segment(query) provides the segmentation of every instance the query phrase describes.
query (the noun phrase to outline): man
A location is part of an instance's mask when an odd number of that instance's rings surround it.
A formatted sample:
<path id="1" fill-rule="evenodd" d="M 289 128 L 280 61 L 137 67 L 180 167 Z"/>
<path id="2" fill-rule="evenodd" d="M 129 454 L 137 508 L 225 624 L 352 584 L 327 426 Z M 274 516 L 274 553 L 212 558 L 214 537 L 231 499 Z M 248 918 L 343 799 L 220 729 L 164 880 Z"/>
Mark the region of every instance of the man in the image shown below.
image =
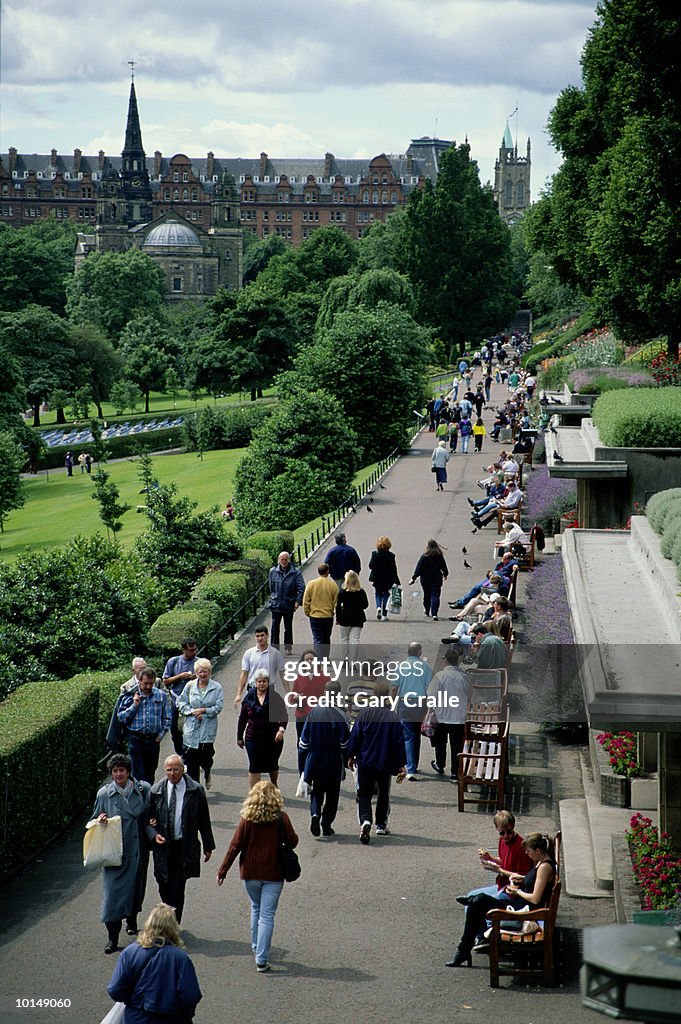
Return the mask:
<path id="1" fill-rule="evenodd" d="M 519 508 L 523 500 L 523 493 L 518 486 L 517 481 L 514 479 L 507 481 L 508 487 L 506 496 L 502 499 L 491 499 L 484 507 L 478 508 L 469 498 L 468 500 L 474 510 L 471 514 L 471 519 L 474 525 L 479 528 L 483 527 L 495 518 L 498 510 L 509 511 Z"/>
<path id="2" fill-rule="evenodd" d="M 294 566 L 287 551 L 283 551 L 278 555 L 277 564 L 269 572 L 270 608 L 272 617 L 271 630 L 271 643 L 278 648 L 280 641 L 280 628 L 282 620 L 284 624 L 284 646 L 286 654 L 292 654 L 293 636 L 293 615 L 302 602 L 305 586 L 301 571 Z"/>
<path id="3" fill-rule="evenodd" d="M 516 544 L 528 550 L 530 545 L 530 539 L 521 526 L 515 519 L 510 518 L 502 520 L 502 527 L 505 531 L 503 539 L 496 544 L 496 551 L 510 554 L 516 549 Z"/>
<path id="4" fill-rule="evenodd" d="M 523 838 L 515 829 L 516 820 L 511 811 L 500 810 L 495 813 L 493 820 L 499 836 L 497 857 L 482 847 L 477 851 L 481 866 L 486 870 L 495 872 L 497 876 L 495 885 L 473 889 L 464 896 L 457 897 L 457 902 L 467 907 L 473 897 L 480 894 L 486 894 L 499 900 L 500 905 L 505 905 L 507 901 L 506 886 L 513 875 L 526 875 L 532 868 L 533 864 L 523 847 Z M 483 936 L 479 936 L 472 950 L 480 952 L 487 948 Z"/>
<path id="5" fill-rule="evenodd" d="M 508 649 L 502 637 L 488 631 L 483 623 L 472 627 L 471 633 L 474 634 L 473 643 L 477 648 L 477 668 L 482 669 L 496 669 L 505 667 L 508 657 Z"/>
<path id="6" fill-rule="evenodd" d="M 309 619 L 315 653 L 320 657 L 328 656 L 334 620 L 334 614 L 338 596 L 338 588 L 329 576 L 329 566 L 325 561 L 317 566 L 318 578 L 311 581 L 306 586 L 303 598 L 303 611 Z"/>
<path id="7" fill-rule="evenodd" d="M 120 686 L 120 692 L 113 709 L 106 737 L 107 748 L 112 752 L 121 751 L 125 737 L 125 730 L 118 718 L 118 712 L 121 706 L 122 696 L 131 692 L 137 687 L 142 669 L 146 667 L 146 662 L 144 658 L 137 656 L 132 659 L 132 677 Z"/>
<path id="8" fill-rule="evenodd" d="M 164 762 L 165 777 L 153 786 L 150 793 L 149 824 L 147 833 L 152 846 L 155 876 L 162 901 L 175 909 L 178 924 L 181 920 L 185 899 L 186 879 L 200 876 L 201 849 L 199 834 L 203 846 L 204 862 L 209 861 L 215 847 L 206 795 L 203 787 L 184 773 L 184 765 L 178 754 L 172 754 Z"/>
<path id="9" fill-rule="evenodd" d="M 448 602 L 450 607 L 455 608 L 463 608 L 471 599 L 479 594 L 483 589 L 487 587 L 493 574 L 501 575 L 506 581 L 510 580 L 514 568 L 517 564 L 517 560 L 513 556 L 511 552 L 507 551 L 502 556 L 500 561 L 491 569 L 487 573 L 485 578 L 471 588 L 468 592 L 455 602 Z"/>
<path id="10" fill-rule="evenodd" d="M 342 532 L 335 535 L 335 546 L 328 551 L 326 558 L 326 562 L 329 567 L 329 574 L 340 590 L 344 578 L 347 571 L 352 570 L 359 574 L 361 570 L 361 559 L 355 548 L 346 543 L 346 535 Z"/>
<path id="11" fill-rule="evenodd" d="M 195 639 L 186 636 L 180 643 L 182 653 L 168 660 L 163 673 L 163 680 L 172 703 L 172 713 L 171 734 L 175 751 L 181 756 L 183 752 L 183 738 L 178 726 L 178 718 L 177 701 L 188 681 L 195 678 L 194 667 L 198 650 L 198 645 Z"/>
<path id="12" fill-rule="evenodd" d="M 465 672 L 459 669 L 459 652 L 453 647 L 449 647 L 444 654 L 445 667 L 432 678 L 431 693 L 443 695 L 436 710 L 437 722 L 434 736 L 435 758 L 430 765 L 437 774 L 444 775 L 446 766 L 447 746 L 449 741 L 451 760 L 450 779 L 455 780 L 458 776 L 458 755 L 463 745 L 464 727 L 472 691 L 471 681 Z"/>
<path id="13" fill-rule="evenodd" d="M 141 670 L 139 681 L 134 691 L 122 695 L 117 719 L 125 726 L 132 767 L 132 775 L 138 781 L 146 781 L 153 784 L 160 754 L 160 744 L 165 734 L 170 729 L 172 716 L 170 700 L 167 694 L 154 685 L 157 677 L 154 669 L 147 666 Z"/>
<path id="14" fill-rule="evenodd" d="M 407 659 L 400 663 L 399 670 L 400 679 L 391 687 L 391 696 L 400 698 L 397 711 L 402 727 L 406 753 L 406 780 L 415 782 L 419 763 L 421 740 L 421 725 L 427 710 L 425 699 L 432 676 L 432 671 L 428 663 L 421 658 L 422 646 L 419 642 L 413 642 L 408 645 Z"/>
<path id="15" fill-rule="evenodd" d="M 280 693 L 288 691 L 288 685 L 284 682 L 282 673 L 285 665 L 284 659 L 280 652 L 269 644 L 269 632 L 267 626 L 261 625 L 256 627 L 254 633 L 256 642 L 255 646 L 247 649 L 243 656 L 240 674 L 234 703 L 235 707 L 239 707 L 246 687 L 251 688 L 254 684 L 255 674 L 260 670 L 266 670 L 272 687 Z"/>
<path id="16" fill-rule="evenodd" d="M 357 792 L 360 827 L 359 840 L 364 845 L 370 844 L 373 815 L 372 810 L 372 797 L 377 790 L 376 817 L 376 835 L 389 835 L 390 792 L 391 776 L 395 775 L 399 783 L 406 777 L 406 754 L 402 728 L 398 717 L 387 704 L 389 688 L 387 683 L 378 680 L 373 687 L 373 694 L 381 703 L 376 706 L 363 707 L 356 719 L 351 732 L 348 747 L 348 767 L 352 770 L 357 766 Z"/>
<path id="17" fill-rule="evenodd" d="M 306 755 L 304 770 L 304 781 L 311 787 L 310 800 L 310 830 L 313 836 L 331 837 L 335 834 L 332 826 L 337 813 L 341 783 L 344 776 L 344 759 L 350 733 L 347 717 L 336 703 L 328 707 L 316 707 L 306 717 L 299 743 L 299 750 Z M 339 682 L 328 681 L 324 691 L 330 698 L 338 700 L 341 690 Z"/>
<path id="18" fill-rule="evenodd" d="M 133 691 L 136 687 L 139 681 L 142 669 L 146 668 L 147 666 L 146 660 L 141 656 L 137 656 L 132 659 L 131 667 L 133 674 L 130 679 L 121 685 L 120 692 L 122 694 Z"/>

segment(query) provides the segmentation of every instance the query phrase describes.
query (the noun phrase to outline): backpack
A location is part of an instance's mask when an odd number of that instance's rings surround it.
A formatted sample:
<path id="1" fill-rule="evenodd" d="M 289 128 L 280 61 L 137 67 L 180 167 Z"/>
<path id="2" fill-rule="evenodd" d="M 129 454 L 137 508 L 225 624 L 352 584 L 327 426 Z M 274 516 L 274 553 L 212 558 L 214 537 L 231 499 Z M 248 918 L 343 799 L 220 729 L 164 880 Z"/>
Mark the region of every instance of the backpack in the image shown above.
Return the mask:
<path id="1" fill-rule="evenodd" d="M 538 524 L 534 524 L 533 528 L 535 539 L 535 545 L 538 551 L 544 551 L 545 547 L 545 535 L 543 530 Z"/>

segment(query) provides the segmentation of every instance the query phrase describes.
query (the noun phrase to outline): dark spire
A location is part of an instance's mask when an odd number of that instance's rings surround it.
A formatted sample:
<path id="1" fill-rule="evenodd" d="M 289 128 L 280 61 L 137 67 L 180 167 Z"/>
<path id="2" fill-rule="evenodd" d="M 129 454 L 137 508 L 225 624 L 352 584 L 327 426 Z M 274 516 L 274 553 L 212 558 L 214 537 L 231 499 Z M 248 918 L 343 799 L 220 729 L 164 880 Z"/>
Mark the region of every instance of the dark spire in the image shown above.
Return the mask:
<path id="1" fill-rule="evenodd" d="M 134 81 L 131 83 L 125 139 L 124 148 L 122 155 L 123 157 L 135 155 L 145 159 L 135 90 Z"/>

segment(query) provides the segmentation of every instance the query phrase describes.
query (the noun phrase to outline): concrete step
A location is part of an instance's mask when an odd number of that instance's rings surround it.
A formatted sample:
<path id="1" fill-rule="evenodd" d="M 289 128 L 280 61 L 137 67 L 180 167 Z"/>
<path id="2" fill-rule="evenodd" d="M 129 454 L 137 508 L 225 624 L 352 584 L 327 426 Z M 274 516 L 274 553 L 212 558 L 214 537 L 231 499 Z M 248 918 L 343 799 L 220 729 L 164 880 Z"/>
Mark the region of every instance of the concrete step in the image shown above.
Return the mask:
<path id="1" fill-rule="evenodd" d="M 611 839 L 613 833 L 624 832 L 629 825 L 632 812 L 626 808 L 609 807 L 600 802 L 598 790 L 594 782 L 587 753 L 580 755 L 583 788 L 592 843 L 596 885 L 604 889 L 612 890 L 613 886 Z"/>
<path id="2" fill-rule="evenodd" d="M 586 802 L 585 798 L 571 798 L 559 801 L 559 808 L 562 838 L 562 875 L 567 893 L 571 896 L 590 899 L 609 897 L 610 893 L 596 884 L 596 875 Z"/>

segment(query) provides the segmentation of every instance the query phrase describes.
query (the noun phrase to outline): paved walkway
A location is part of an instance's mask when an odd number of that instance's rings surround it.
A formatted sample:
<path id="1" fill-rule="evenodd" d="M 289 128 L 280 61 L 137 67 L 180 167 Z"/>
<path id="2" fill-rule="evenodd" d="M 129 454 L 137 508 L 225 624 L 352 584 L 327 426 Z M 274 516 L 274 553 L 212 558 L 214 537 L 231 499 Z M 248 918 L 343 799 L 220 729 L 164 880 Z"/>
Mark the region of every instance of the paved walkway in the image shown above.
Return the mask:
<path id="1" fill-rule="evenodd" d="M 391 837 L 373 838 L 369 848 L 358 844 L 354 794 L 344 785 L 334 841 L 321 842 L 310 837 L 307 803 L 294 797 L 297 777 L 293 726 L 286 735 L 280 783 L 300 838 L 301 880 L 285 888 L 275 926 L 272 974 L 256 975 L 249 944 L 247 901 L 235 867 L 218 890 L 214 873 L 235 828 L 246 787 L 246 757 L 235 745 L 235 714 L 232 705 L 242 650 L 252 642 L 249 634 L 216 669 L 228 699 L 219 730 L 213 788 L 209 800 L 218 849 L 200 879 L 189 883 L 184 934 L 205 994 L 196 1019 L 201 1024 L 222 1024 L 227 1021 L 334 1022 L 348 1017 L 366 1022 L 440 1024 L 449 1017 L 484 1024 L 501 1015 L 506 1024 L 528 1024 L 549 1019 L 555 1024 L 582 1024 L 595 1019 L 581 1007 L 576 978 L 582 925 L 612 921 L 611 902 L 562 899 L 560 914 L 565 969 L 562 987 L 550 991 L 505 980 L 503 990 L 490 990 L 486 957 L 476 956 L 472 970 L 452 970 L 442 966 L 462 928 L 463 912 L 453 897 L 473 886 L 490 882 L 477 866 L 476 851 L 480 844 L 493 848 L 496 840 L 489 809 L 456 811 L 456 787 L 429 771 L 430 746 L 423 747 L 419 781 L 392 788 Z M 114 964 L 103 954 L 105 931 L 99 922 L 100 880 L 79 868 L 83 816 L 40 859 L 0 890 L 0 1020 L 5 1024 L 32 1022 L 79 1024 L 99 1021 L 109 1007 L 105 987 Z M 344 529 L 366 564 L 379 534 L 391 536 L 405 593 L 403 614 L 384 623 L 369 619 L 362 640 L 402 657 L 411 639 L 421 639 L 432 665 L 448 624 L 424 618 L 419 589 L 406 585 L 429 536 L 444 544 L 451 574 L 442 598 L 452 600 L 484 575 L 492 560 L 493 527 L 472 535 L 466 497 L 478 492 L 474 483 L 495 447 L 488 442 L 484 455 L 455 455 L 450 461 L 447 491 L 437 494 L 428 465 L 434 436 L 424 432 L 374 491 L 370 514 L 362 503 Z M 522 831 L 556 831 L 560 798 L 581 795 L 577 750 L 557 747 L 517 715 L 517 695 L 522 687 L 522 663 L 519 657 L 511 693 L 514 737 L 510 801 Z M 15 1009 L 17 998 L 70 998 L 70 1010 Z M 307 622 L 299 612 L 295 624 L 296 652 L 311 641 Z M 145 910 L 157 901 L 156 885 L 150 876 Z M 473 571 L 463 568 L 463 544 Z M 313 578 L 317 558 L 304 573 Z"/>

